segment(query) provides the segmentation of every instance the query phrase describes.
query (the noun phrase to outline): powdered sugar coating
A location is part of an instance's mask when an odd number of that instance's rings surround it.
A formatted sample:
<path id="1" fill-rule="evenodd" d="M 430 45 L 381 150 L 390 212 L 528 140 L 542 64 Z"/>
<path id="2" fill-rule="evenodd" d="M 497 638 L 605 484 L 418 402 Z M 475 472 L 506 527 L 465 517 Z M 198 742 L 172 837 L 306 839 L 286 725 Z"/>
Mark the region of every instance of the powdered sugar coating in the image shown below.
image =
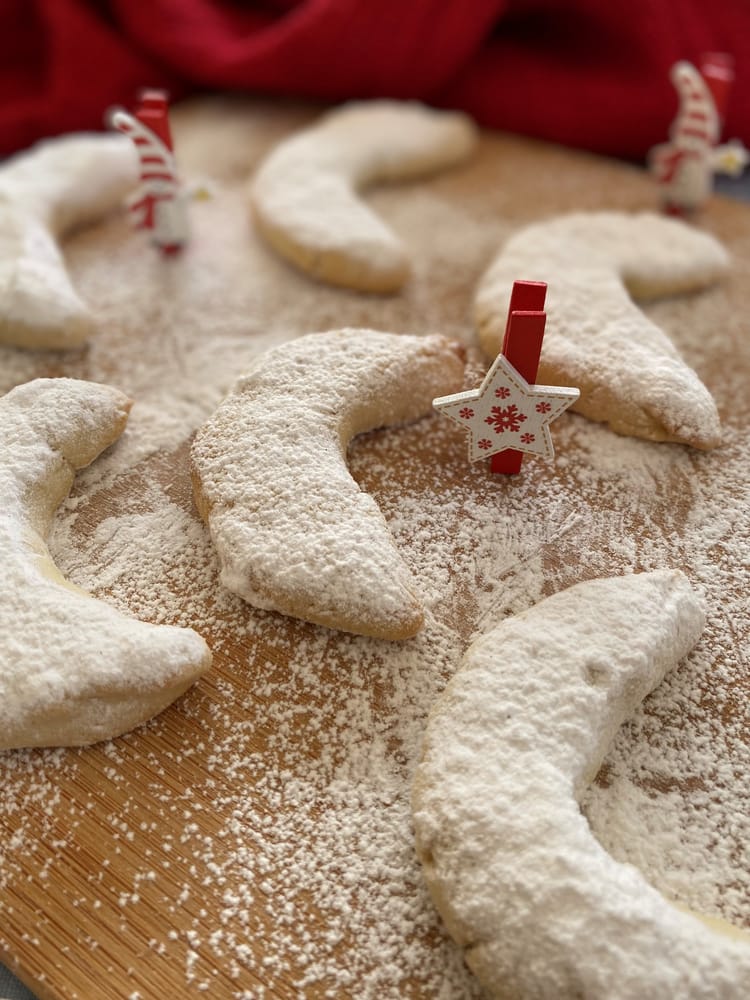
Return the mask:
<path id="1" fill-rule="evenodd" d="M 423 610 L 410 573 L 394 545 L 376 501 L 359 487 L 346 467 L 346 449 L 351 438 L 363 431 L 416 419 L 429 413 L 435 396 L 461 387 L 464 357 L 458 346 L 439 336 L 418 337 L 349 329 L 306 335 L 263 355 L 198 433 L 191 452 L 197 506 L 207 522 L 220 559 L 222 584 L 254 605 L 346 631 L 383 638 L 400 639 L 414 635 L 423 623 Z"/>
<path id="2" fill-rule="evenodd" d="M 365 291 L 390 292 L 402 286 L 410 273 L 409 254 L 393 231 L 368 208 L 357 192 L 373 182 L 406 180 L 459 163 L 469 155 L 476 144 L 476 131 L 470 119 L 461 113 L 436 111 L 414 102 L 377 101 L 352 103 L 328 113 L 319 122 L 281 143 L 262 164 L 251 185 L 251 200 L 257 225 L 270 244 L 284 257 L 321 281 Z"/>
<path id="3" fill-rule="evenodd" d="M 113 210 L 138 180 L 137 159 L 128 141 L 119 136 L 73 135 L 44 142 L 0 165 L 0 343 L 31 348 L 69 348 L 81 345 L 94 330 L 93 317 L 71 283 L 57 240 L 69 230 L 92 222 Z"/>
<path id="4" fill-rule="evenodd" d="M 698 601 L 682 572 L 663 571 L 584 582 L 554 595 L 475 640 L 431 714 L 414 786 L 413 805 L 418 849 L 430 890 L 453 937 L 464 947 L 466 960 L 492 997 L 518 1000 L 582 996 L 634 1000 L 653 995 L 699 1000 L 708 996 L 742 1000 L 750 980 L 750 942 L 710 929 L 696 917 L 671 905 L 634 867 L 615 862 L 598 843 L 577 805 L 582 794 L 597 772 L 619 726 L 697 641 L 705 620 Z"/>
<path id="5" fill-rule="evenodd" d="M 728 272 L 728 254 L 715 238 L 676 220 L 649 213 L 574 213 L 525 227 L 511 237 L 478 284 L 474 312 L 484 352 L 494 358 L 501 348 L 512 282 L 519 276 L 548 281 L 547 325 L 537 381 L 578 386 L 582 393 L 573 408 L 594 420 L 606 422 L 615 432 L 653 440 L 682 442 L 707 450 L 719 444 L 721 433 L 717 408 L 707 389 L 680 356 L 671 340 L 634 304 L 627 292 L 638 298 L 678 294 L 706 288 Z"/>
<path id="6" fill-rule="evenodd" d="M 125 395 L 109 386 L 70 379 L 39 379 L 14 389 L 0 399 L 0 547 L 3 569 L 0 586 L 0 632 L 3 642 L 0 670 L 0 749 L 33 746 L 80 745 L 116 736 L 151 717 L 180 695 L 210 664 L 210 654 L 203 640 L 192 630 L 150 625 L 131 618 L 67 582 L 56 568 L 43 540 L 56 508 L 71 487 L 76 470 L 88 464 L 122 433 L 131 404 Z"/>

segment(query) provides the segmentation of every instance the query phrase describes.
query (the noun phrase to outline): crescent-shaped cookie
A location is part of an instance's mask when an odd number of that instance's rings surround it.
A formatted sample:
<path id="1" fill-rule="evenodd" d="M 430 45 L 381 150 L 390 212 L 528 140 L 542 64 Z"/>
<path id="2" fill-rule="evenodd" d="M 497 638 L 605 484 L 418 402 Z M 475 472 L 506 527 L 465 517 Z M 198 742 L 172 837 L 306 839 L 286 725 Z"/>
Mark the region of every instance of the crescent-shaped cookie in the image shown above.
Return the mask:
<path id="1" fill-rule="evenodd" d="M 416 102 L 375 101 L 348 104 L 325 115 L 319 122 L 282 142 L 262 164 L 251 184 L 251 203 L 256 224 L 265 238 L 281 256 L 321 281 L 362 291 L 392 292 L 401 288 L 410 273 L 409 255 L 399 239 L 363 202 L 358 192 L 372 183 L 406 180 L 452 166 L 467 158 L 476 144 L 476 130 L 470 119 L 461 113 L 432 110 Z"/>
<path id="2" fill-rule="evenodd" d="M 93 316 L 72 286 L 58 241 L 64 234 L 75 228 L 90 224 L 114 209 L 139 180 L 137 158 L 131 143 L 123 137 L 106 135 L 73 135 L 46 141 L 0 165 L 0 343 L 26 348 L 64 349 L 80 346 L 94 330 Z"/>
<path id="3" fill-rule="evenodd" d="M 15 747 L 81 745 L 117 736 L 159 713 L 209 667 L 211 655 L 203 639 L 191 629 L 149 624 L 128 617 L 65 580 L 53 562 L 44 540 L 55 510 L 70 489 L 76 470 L 88 464 L 123 432 L 131 400 L 110 386 L 64 378 L 40 379 L 15 388 L 0 399 L 0 553 L 3 557 L 0 578 L 0 750 Z"/>
<path id="4" fill-rule="evenodd" d="M 269 351 L 255 363 L 198 433 L 190 455 L 197 508 L 208 525 L 219 558 L 223 584 L 251 604 L 330 627 L 374 637 L 400 639 L 414 635 L 423 623 L 423 610 L 411 574 L 397 550 L 376 501 L 356 484 L 346 465 L 346 449 L 352 437 L 364 431 L 429 415 L 433 397 L 462 387 L 463 350 L 441 336 L 416 337 L 365 330 L 342 330 L 307 335 Z"/>
<path id="5" fill-rule="evenodd" d="M 474 302 L 480 342 L 487 355 L 494 358 L 501 350 L 512 283 L 520 275 L 548 282 L 547 324 L 538 377 L 540 382 L 578 386 L 581 396 L 572 408 L 593 420 L 605 422 L 617 433 L 658 441 L 682 442 L 706 450 L 720 443 L 720 424 L 715 402 L 694 371 L 683 361 L 671 340 L 633 303 L 628 292 L 637 298 L 679 294 L 705 288 L 728 272 L 728 255 L 713 237 L 677 220 L 651 214 L 603 213 L 577 213 L 530 225 L 513 235 L 480 281 Z"/>
<path id="6" fill-rule="evenodd" d="M 577 803 L 595 775 L 618 728 L 677 661 L 688 653 L 702 631 L 703 613 L 685 576 L 676 570 L 655 572 L 580 583 L 501 623 L 470 646 L 459 669 L 432 711 L 413 788 L 413 808 L 418 852 L 431 894 L 452 936 L 464 949 L 466 959 L 491 996 L 505 1000 L 640 1000 L 644 997 L 744 1000 L 750 980 L 750 938 L 718 921 L 714 924 L 671 904 L 632 866 L 616 862 L 596 840 Z"/>

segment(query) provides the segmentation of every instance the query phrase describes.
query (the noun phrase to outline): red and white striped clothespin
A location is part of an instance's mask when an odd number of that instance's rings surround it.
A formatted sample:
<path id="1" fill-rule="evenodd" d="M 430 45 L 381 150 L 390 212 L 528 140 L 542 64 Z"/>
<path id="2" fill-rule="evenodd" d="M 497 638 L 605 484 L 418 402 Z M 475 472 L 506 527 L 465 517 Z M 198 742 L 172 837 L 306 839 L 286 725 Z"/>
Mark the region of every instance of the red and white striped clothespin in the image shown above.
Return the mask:
<path id="1" fill-rule="evenodd" d="M 154 242 L 165 255 L 173 254 L 180 250 L 188 238 L 188 227 L 186 197 L 179 180 L 169 127 L 167 94 L 159 90 L 147 90 L 142 92 L 139 106 L 134 115 L 118 108 L 110 114 L 110 124 L 133 140 L 138 155 L 140 166 L 140 184 L 128 201 L 128 207 L 136 222 L 136 227 L 150 230 Z"/>
<path id="2" fill-rule="evenodd" d="M 671 214 L 684 215 L 700 207 L 711 193 L 714 173 L 718 171 L 734 174 L 741 173 L 748 161 L 748 153 L 740 142 L 732 142 L 719 145 L 722 124 L 734 76 L 731 57 L 722 53 L 708 53 L 701 61 L 699 70 L 691 62 L 681 61 L 673 65 L 670 76 L 678 95 L 679 108 L 671 127 L 669 141 L 653 148 L 649 154 L 650 168 L 660 186 L 663 208 Z"/>

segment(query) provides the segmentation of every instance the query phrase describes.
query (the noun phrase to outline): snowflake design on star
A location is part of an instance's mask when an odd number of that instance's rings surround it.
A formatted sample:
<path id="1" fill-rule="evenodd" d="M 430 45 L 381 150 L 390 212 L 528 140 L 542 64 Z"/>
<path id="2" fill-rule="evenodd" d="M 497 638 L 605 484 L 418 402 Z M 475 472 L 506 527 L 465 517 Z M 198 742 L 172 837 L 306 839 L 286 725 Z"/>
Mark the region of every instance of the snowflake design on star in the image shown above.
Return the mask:
<path id="1" fill-rule="evenodd" d="M 499 354 L 479 388 L 435 399 L 433 406 L 458 423 L 469 433 L 469 458 L 473 461 L 510 449 L 536 454 L 551 459 L 554 453 L 548 425 L 578 398 L 580 392 L 574 388 L 528 384 L 503 355 Z M 489 427 L 494 431 L 492 438 L 487 437 Z M 502 399 L 505 405 L 497 405 L 497 399 Z"/>
<path id="2" fill-rule="evenodd" d="M 493 425 L 495 433 L 516 432 L 520 431 L 520 426 L 527 418 L 526 414 L 519 412 L 518 408 L 516 404 L 511 404 L 504 408 L 493 406 L 489 416 L 485 418 L 485 423 Z"/>

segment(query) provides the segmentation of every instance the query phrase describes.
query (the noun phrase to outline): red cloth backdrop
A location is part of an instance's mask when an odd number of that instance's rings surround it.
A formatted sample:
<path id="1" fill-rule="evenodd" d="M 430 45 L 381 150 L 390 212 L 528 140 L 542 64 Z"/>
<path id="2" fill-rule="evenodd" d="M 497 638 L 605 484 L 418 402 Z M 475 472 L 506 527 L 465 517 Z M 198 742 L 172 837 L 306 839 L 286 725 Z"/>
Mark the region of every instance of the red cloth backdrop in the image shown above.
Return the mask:
<path id="1" fill-rule="evenodd" d="M 750 147 L 750 0 L 419 0 L 80 0 L 0 0 L 0 153 L 7 154 L 49 134 L 102 127 L 104 110 L 115 103 L 131 107 L 141 86 L 167 87 L 174 100 L 195 91 L 226 90 L 331 100 L 378 97 L 417 98 L 439 106 L 464 108 L 483 124 L 613 155 L 641 158 L 652 144 L 663 140 L 676 110 L 676 97 L 668 78 L 669 67 L 681 57 L 696 61 L 701 53 L 713 49 L 734 55 L 736 75 L 723 137 L 739 137 Z"/>

